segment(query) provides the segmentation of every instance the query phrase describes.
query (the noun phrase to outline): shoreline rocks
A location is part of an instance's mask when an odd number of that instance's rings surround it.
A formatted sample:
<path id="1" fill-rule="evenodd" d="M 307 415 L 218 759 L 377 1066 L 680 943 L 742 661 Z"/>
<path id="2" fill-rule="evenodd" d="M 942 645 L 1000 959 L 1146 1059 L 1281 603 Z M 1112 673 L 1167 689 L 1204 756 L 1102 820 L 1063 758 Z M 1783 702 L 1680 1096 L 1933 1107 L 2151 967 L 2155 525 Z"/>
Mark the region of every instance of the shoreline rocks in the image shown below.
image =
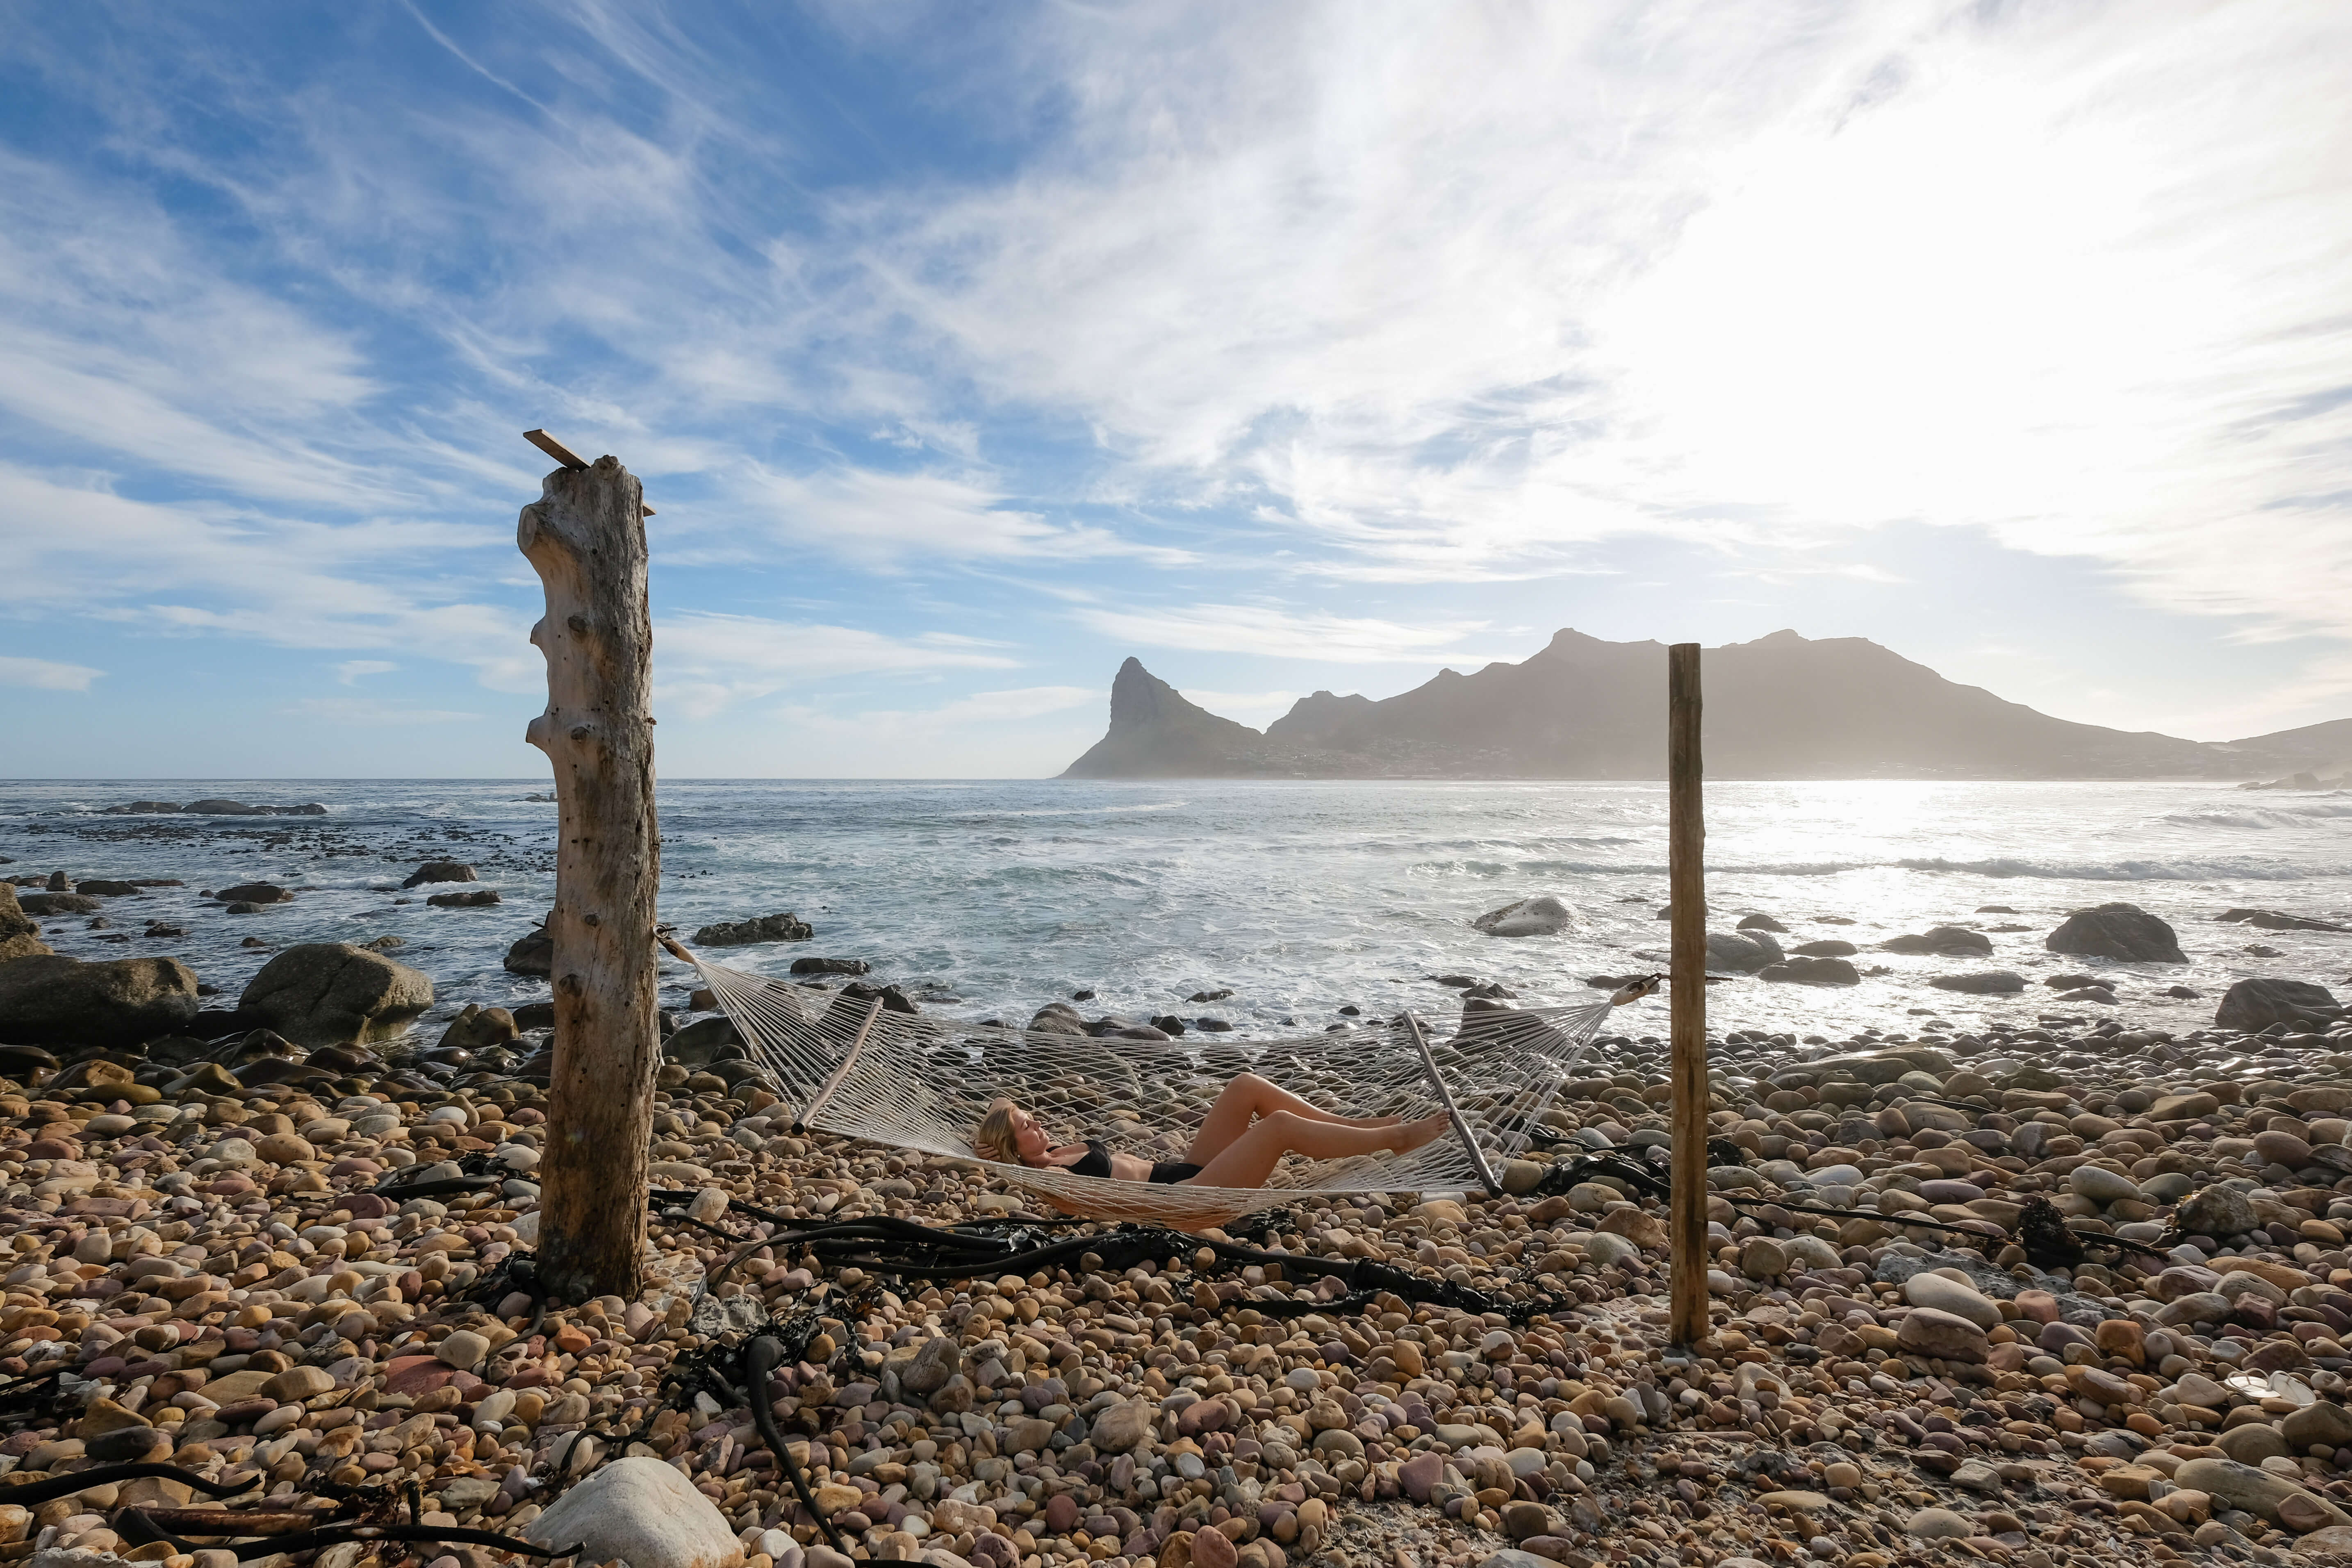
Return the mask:
<path id="1" fill-rule="evenodd" d="M 435 991 L 428 976 L 378 952 L 344 943 L 306 943 L 289 947 L 273 957 L 245 988 L 236 1009 L 240 1024 L 274 1030 L 297 1044 L 308 1047 L 347 1045 L 388 1038 L 398 1034 L 432 1005 Z"/>
<path id="2" fill-rule="evenodd" d="M 2052 952 L 2105 958 L 2132 963 L 2187 963 L 2171 925 L 2129 903 L 2113 902 L 2076 911 L 2045 938 L 2044 946 Z"/>
<path id="3" fill-rule="evenodd" d="M 1472 928 L 1488 935 L 1502 938 L 1518 938 L 1556 934 L 1573 926 L 1576 917 L 1562 901 L 1554 896 L 1541 895 L 1526 899 L 1481 914 L 1470 922 Z"/>
<path id="4" fill-rule="evenodd" d="M 693 939 L 696 945 L 719 947 L 812 940 L 814 929 L 789 911 L 732 922 L 721 922 L 706 925 L 697 931 Z"/>
<path id="5" fill-rule="evenodd" d="M 194 1019 L 201 1006 L 194 973 L 176 959 L 153 957 L 88 963 L 58 953 L 20 956 L 0 964 L 0 1043 L 32 1045 L 125 1046 L 173 1033 Z"/>

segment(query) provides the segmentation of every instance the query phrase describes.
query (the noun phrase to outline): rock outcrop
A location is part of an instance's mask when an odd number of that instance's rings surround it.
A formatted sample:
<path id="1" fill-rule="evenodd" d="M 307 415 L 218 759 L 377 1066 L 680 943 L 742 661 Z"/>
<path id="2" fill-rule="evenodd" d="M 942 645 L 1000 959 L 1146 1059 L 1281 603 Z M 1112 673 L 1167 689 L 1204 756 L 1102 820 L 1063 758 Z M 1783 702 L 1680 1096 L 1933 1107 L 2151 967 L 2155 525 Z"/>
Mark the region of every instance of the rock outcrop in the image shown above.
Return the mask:
<path id="1" fill-rule="evenodd" d="M 1710 931 L 1706 933 L 1706 963 L 1710 970 L 1746 973 L 1759 972 L 1769 965 L 1780 963 L 1786 955 L 1771 933 L 1760 931 L 1735 932 Z"/>
<path id="2" fill-rule="evenodd" d="M 1470 922 L 1473 928 L 1491 936 L 1512 938 L 1556 934 L 1574 924 L 1574 915 L 1558 898 L 1540 894 L 1482 914 Z"/>
<path id="3" fill-rule="evenodd" d="M 2278 1023 L 2320 1028 L 2331 1024 L 2342 1012 L 2331 992 L 2317 984 L 2290 980 L 2251 978 L 2235 982 L 2225 994 L 2216 1011 L 2217 1026 L 2255 1032 Z"/>
<path id="4" fill-rule="evenodd" d="M 2171 925 L 2129 903 L 2114 902 L 2074 912 L 2044 940 L 2049 952 L 2130 962 L 2187 963 Z"/>
<path id="5" fill-rule="evenodd" d="M 53 951 L 40 939 L 38 925 L 21 909 L 14 884 L 0 880 L 0 964 L 21 958 L 47 954 Z"/>
<path id="6" fill-rule="evenodd" d="M 780 942 L 800 942 L 813 939 L 814 928 L 789 911 L 739 921 L 712 923 L 698 930 L 693 939 L 696 944 L 706 946 L 735 946 Z"/>
<path id="7" fill-rule="evenodd" d="M 177 1032 L 193 1021 L 200 1008 L 195 974 L 176 959 L 154 957 L 89 963 L 54 953 L 19 957 L 0 966 L 0 1042 L 45 1045 L 129 1046 Z"/>
<path id="8" fill-rule="evenodd" d="M 269 1028 L 305 1047 L 355 1044 L 396 1036 L 432 1005 L 433 982 L 424 973 L 376 952 L 345 943 L 308 943 L 290 947 L 273 957 L 245 988 L 237 1010 L 239 1021 L 248 1026 Z"/>

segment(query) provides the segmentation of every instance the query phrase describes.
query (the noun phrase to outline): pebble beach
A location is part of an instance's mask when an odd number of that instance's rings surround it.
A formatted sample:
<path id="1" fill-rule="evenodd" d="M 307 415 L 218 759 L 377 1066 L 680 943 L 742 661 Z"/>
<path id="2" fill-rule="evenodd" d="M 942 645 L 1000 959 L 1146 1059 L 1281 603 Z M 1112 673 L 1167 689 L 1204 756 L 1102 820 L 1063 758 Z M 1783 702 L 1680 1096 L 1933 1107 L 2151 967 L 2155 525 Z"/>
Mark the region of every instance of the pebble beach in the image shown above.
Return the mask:
<path id="1" fill-rule="evenodd" d="M 0 1067 L 0 1562 L 98 1568 L 126 1559 L 205 1568 L 244 1563 L 485 1568 L 500 1546 L 353 1541 L 286 1554 L 267 1545 L 341 1513 L 584 1547 L 583 1561 L 835 1568 L 823 1518 L 856 1556 L 1001 1568 L 1386 1563 L 1426 1568 L 1990 1561 L 2055 1564 L 2351 1556 L 2352 1028 L 2326 992 L 2263 984 L 2140 1008 L 2164 972 L 2127 960 L 2100 967 L 2110 994 L 1997 1018 L 1899 1016 L 1829 1037 L 1732 1026 L 1711 1040 L 1710 1337 L 1687 1350 L 1666 1343 L 1664 1208 L 1643 1183 L 1571 1161 L 1606 1152 L 1641 1161 L 1667 1142 L 1664 1059 L 1637 1032 L 1608 1037 L 1546 1118 L 1558 1147 L 1506 1167 L 1503 1194 L 1403 1193 L 1290 1203 L 1244 1237 L 1281 1261 L 1233 1269 L 1181 1250 L 1155 1264 L 926 1282 L 824 1267 L 791 1233 L 861 1215 L 944 1225 L 1024 1218 L 1027 1201 L 967 1165 L 791 1130 L 791 1116 L 679 984 L 656 1121 L 649 1287 L 638 1299 L 551 1303 L 516 1272 L 535 1239 L 547 1029 L 517 994 L 416 994 L 398 945 L 271 942 L 201 1002 L 144 958 L 42 956 L 49 921 L 5 898 L 0 985 L 49 963 L 84 1002 L 30 1026 L 19 990 Z M 786 1442 L 777 1455 L 736 1389 L 702 1374 L 716 1341 L 764 1318 L 801 1325 L 800 1356 L 757 1390 Z M 1367 1258 L 1479 1293 L 1489 1312 L 1349 1292 L 1340 1275 Z M 334 1000 L 264 985 L 273 967 L 326 948 Z M 70 1485 L 72 1475 L 144 1460 L 241 1491 L 221 1503 L 167 1474 Z M 226 1507 L 251 1526 L 206 1537 L 191 1513 Z M 175 1538 L 139 1544 L 136 1509 Z"/>

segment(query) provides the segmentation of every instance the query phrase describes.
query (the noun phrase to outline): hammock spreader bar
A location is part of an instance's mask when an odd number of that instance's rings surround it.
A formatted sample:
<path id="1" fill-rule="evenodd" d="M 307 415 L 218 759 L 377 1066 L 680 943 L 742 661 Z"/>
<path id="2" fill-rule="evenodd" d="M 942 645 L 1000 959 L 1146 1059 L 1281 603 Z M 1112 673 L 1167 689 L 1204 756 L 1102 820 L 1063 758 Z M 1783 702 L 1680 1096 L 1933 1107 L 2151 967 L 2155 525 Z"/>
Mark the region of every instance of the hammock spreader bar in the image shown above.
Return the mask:
<path id="1" fill-rule="evenodd" d="M 793 1131 L 797 1134 L 805 1131 L 810 1121 L 824 1110 L 856 1064 L 884 1006 L 883 997 L 877 995 L 873 998 L 866 1016 L 838 1068 L 834 1072 L 815 1097 L 794 1120 Z"/>
<path id="2" fill-rule="evenodd" d="M 1466 1119 L 1463 1116 L 1429 1046 L 1418 1017 L 1409 1011 L 1402 1015 L 1412 1044 L 1427 1073 L 1434 1094 L 1438 1097 L 1467 1150 L 1477 1173 L 1490 1196 L 1502 1196 L 1502 1188 Z"/>

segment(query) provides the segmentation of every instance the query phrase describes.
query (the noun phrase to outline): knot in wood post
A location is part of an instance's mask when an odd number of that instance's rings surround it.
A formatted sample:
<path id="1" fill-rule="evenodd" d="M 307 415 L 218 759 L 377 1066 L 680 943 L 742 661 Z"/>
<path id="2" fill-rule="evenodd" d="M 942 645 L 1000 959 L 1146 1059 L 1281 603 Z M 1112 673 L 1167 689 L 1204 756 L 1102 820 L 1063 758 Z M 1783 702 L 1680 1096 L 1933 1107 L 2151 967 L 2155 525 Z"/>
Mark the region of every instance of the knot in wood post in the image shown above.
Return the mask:
<path id="1" fill-rule="evenodd" d="M 543 583 L 548 611 L 530 635 L 547 660 L 548 709 L 530 722 L 525 735 L 552 763 L 559 810 L 556 900 L 547 926 L 553 946 L 555 1040 L 541 1193 L 539 1273 L 552 1293 L 572 1303 L 605 1294 L 635 1296 L 645 1243 L 648 1153 L 658 1052 L 656 955 L 653 943 L 659 868 L 650 706 L 651 637 L 641 484 L 610 455 L 581 468 L 560 468 L 544 479 L 541 499 L 520 511 L 517 544 Z"/>

